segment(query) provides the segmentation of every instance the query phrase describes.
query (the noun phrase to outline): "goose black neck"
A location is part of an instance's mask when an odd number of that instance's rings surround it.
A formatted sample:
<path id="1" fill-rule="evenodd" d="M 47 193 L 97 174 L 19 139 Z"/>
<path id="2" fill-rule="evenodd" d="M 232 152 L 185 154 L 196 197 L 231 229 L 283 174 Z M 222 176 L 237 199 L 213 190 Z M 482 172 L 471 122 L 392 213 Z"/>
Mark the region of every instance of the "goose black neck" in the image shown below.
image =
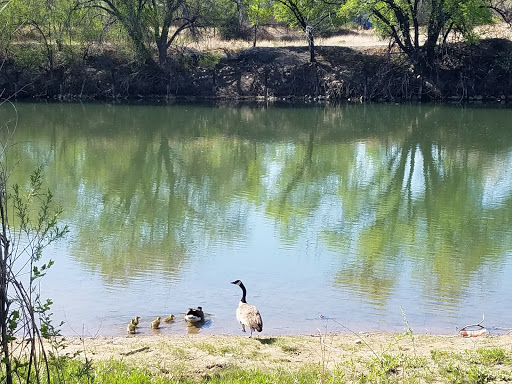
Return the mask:
<path id="1" fill-rule="evenodd" d="M 242 295 L 241 301 L 242 303 L 246 303 L 246 289 L 244 285 L 240 281 L 240 285 L 239 285 L 242 290 L 243 294 Z"/>

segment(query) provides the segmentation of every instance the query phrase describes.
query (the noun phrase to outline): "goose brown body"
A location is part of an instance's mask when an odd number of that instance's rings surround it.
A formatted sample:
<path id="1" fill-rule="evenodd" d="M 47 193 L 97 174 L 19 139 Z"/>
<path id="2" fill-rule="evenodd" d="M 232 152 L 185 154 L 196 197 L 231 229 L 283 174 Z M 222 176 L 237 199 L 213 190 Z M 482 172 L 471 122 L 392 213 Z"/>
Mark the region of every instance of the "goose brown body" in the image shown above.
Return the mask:
<path id="1" fill-rule="evenodd" d="M 246 327 L 250 329 L 251 335 L 252 337 L 252 332 L 255 331 L 261 332 L 263 328 L 263 324 L 261 315 L 257 307 L 246 302 L 246 288 L 240 280 L 236 280 L 231 283 L 237 285 L 242 289 L 242 297 L 240 302 L 236 311 L 236 318 L 241 325 L 244 333 L 246 331 Z"/>

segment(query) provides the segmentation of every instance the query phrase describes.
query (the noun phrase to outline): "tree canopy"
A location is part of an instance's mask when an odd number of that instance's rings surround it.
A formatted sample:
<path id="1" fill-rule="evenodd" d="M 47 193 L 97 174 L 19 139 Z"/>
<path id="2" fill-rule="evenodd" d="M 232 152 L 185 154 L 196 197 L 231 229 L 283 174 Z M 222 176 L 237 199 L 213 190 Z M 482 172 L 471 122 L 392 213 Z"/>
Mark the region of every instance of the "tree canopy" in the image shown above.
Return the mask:
<path id="1" fill-rule="evenodd" d="M 253 45 L 256 45 L 257 32 L 261 25 L 267 23 L 280 23 L 303 32 L 309 46 L 311 62 L 315 60 L 315 48 L 314 37 L 327 31 L 339 29 L 343 24 L 362 17 L 369 18 L 372 24 L 381 35 L 390 37 L 411 60 L 417 70 L 425 72 L 432 68 L 437 46 L 444 43 L 451 32 L 456 32 L 470 41 L 478 39 L 473 27 L 493 22 L 497 15 L 506 19 L 510 14 L 510 0 L 271 0 L 46 0 L 44 8 L 36 0 L 13 0 L 3 3 L 0 14 L 0 46 L 4 52 L 17 53 L 21 60 L 33 61 L 40 56 L 46 61 L 45 67 L 52 70 L 57 52 L 75 52 L 81 49 L 80 55 L 85 58 L 93 45 L 116 41 L 129 42 L 138 61 L 166 63 L 170 47 L 184 36 L 188 39 L 200 39 L 201 31 L 209 28 L 224 38 L 249 38 L 248 31 L 252 28 Z M 11 42 L 27 41 L 26 36 L 38 43 L 27 49 Z"/>
<path id="2" fill-rule="evenodd" d="M 432 67 L 435 56 L 435 48 L 439 41 L 443 44 L 450 32 L 455 31 L 459 32 L 468 39 L 474 40 L 474 26 L 492 22 L 493 14 L 492 10 L 497 8 L 492 4 L 492 0 L 348 0 L 340 9 L 339 14 L 347 19 L 361 15 L 368 15 L 372 23 L 381 35 L 390 37 L 421 71 Z"/>

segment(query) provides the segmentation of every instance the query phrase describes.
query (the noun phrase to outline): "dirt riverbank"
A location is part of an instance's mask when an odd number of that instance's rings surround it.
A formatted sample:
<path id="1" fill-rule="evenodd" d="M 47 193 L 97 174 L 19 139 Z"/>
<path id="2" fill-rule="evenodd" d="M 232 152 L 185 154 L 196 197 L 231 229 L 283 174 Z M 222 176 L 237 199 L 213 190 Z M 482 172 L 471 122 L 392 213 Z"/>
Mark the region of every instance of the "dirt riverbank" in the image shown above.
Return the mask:
<path id="1" fill-rule="evenodd" d="M 294 371 L 312 364 L 320 365 L 331 371 L 342 369 L 344 377 L 365 375 L 375 362 L 386 362 L 390 359 L 397 358 L 396 375 L 421 378 L 427 372 L 433 382 L 445 382 L 443 378 L 448 365 L 457 366 L 462 370 L 476 364 L 481 366 L 490 354 L 504 355 L 503 359 L 494 361 L 491 370 L 494 377 L 510 373 L 512 335 L 491 335 L 464 338 L 460 336 L 375 333 L 347 334 L 333 333 L 327 334 L 288 336 L 276 336 L 260 334 L 254 337 L 219 335 L 164 335 L 88 338 L 69 338 L 62 354 L 79 352 L 78 358 L 92 359 L 93 363 L 111 360 L 121 360 L 131 365 L 147 368 L 155 375 L 164 375 L 174 379 L 183 378 L 199 379 L 222 373 L 225 369 L 252 369 L 275 372 L 283 369 Z"/>
<path id="2" fill-rule="evenodd" d="M 109 101 L 172 101 L 178 99 L 249 100 L 366 101 L 404 101 L 427 100 L 462 101 L 493 101 L 508 102 L 512 100 L 512 42 L 507 39 L 494 38 L 481 41 L 478 45 L 471 46 L 461 43 L 452 44 L 439 56 L 435 72 L 426 78 L 415 73 L 405 56 L 396 50 L 383 46 L 367 47 L 317 46 L 317 62 L 310 63 L 307 48 L 302 46 L 248 48 L 233 52 L 227 50 L 218 55 L 186 49 L 174 52 L 166 65 L 146 65 L 127 60 L 116 51 L 105 49 L 89 56 L 80 63 L 68 63 L 65 59 L 57 60 L 53 68 L 26 68 L 9 58 L 5 59 L 0 75 L 0 89 L 4 98 L 74 101 L 98 100 Z"/>

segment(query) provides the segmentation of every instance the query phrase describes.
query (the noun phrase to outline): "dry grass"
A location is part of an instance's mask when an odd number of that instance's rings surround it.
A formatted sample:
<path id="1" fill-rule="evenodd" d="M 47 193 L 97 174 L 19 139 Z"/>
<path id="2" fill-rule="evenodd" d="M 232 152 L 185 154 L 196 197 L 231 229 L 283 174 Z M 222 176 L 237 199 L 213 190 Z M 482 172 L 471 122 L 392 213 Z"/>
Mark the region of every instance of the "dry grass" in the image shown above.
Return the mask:
<path id="1" fill-rule="evenodd" d="M 357 48 L 389 46 L 390 42 L 389 38 L 384 39 L 377 35 L 373 29 L 367 30 L 359 28 L 349 30 L 345 30 L 341 33 L 328 37 L 316 37 L 315 42 L 316 46 L 336 46 Z M 197 42 L 184 35 L 178 40 L 178 46 L 190 48 L 205 52 L 235 52 L 252 47 L 252 40 L 223 40 L 216 34 L 211 31 L 206 31 Z M 272 26 L 273 27 L 266 27 L 261 34 L 265 38 L 258 38 L 257 43 L 257 47 L 282 47 L 305 46 L 307 45 L 302 33 L 285 28 Z M 496 24 L 478 27 L 476 31 L 483 38 L 503 38 L 512 40 L 512 29 L 507 23 L 498 23 Z M 460 41 L 462 37 L 458 34 L 453 34 L 448 40 L 450 42 Z"/>
<path id="2" fill-rule="evenodd" d="M 477 33 L 483 38 L 502 38 L 512 40 L 512 28 L 509 24 L 503 23 L 498 23 L 491 25 L 481 26 L 476 29 Z"/>
<path id="3" fill-rule="evenodd" d="M 318 46 L 334 46 L 357 47 L 382 46 L 387 46 L 389 42 L 387 39 L 383 39 L 376 35 L 373 30 L 353 29 L 343 33 L 328 37 L 317 37 L 314 43 Z M 223 40 L 216 34 L 211 31 L 206 31 L 198 41 L 193 41 L 185 36 L 180 37 L 178 45 L 202 51 L 214 52 L 227 50 L 233 52 L 252 47 L 252 41 L 244 40 Z M 292 31 L 285 28 L 271 27 L 267 27 L 262 35 L 266 38 L 258 38 L 257 43 L 257 47 L 281 47 L 304 46 L 308 44 L 300 32 Z"/>

